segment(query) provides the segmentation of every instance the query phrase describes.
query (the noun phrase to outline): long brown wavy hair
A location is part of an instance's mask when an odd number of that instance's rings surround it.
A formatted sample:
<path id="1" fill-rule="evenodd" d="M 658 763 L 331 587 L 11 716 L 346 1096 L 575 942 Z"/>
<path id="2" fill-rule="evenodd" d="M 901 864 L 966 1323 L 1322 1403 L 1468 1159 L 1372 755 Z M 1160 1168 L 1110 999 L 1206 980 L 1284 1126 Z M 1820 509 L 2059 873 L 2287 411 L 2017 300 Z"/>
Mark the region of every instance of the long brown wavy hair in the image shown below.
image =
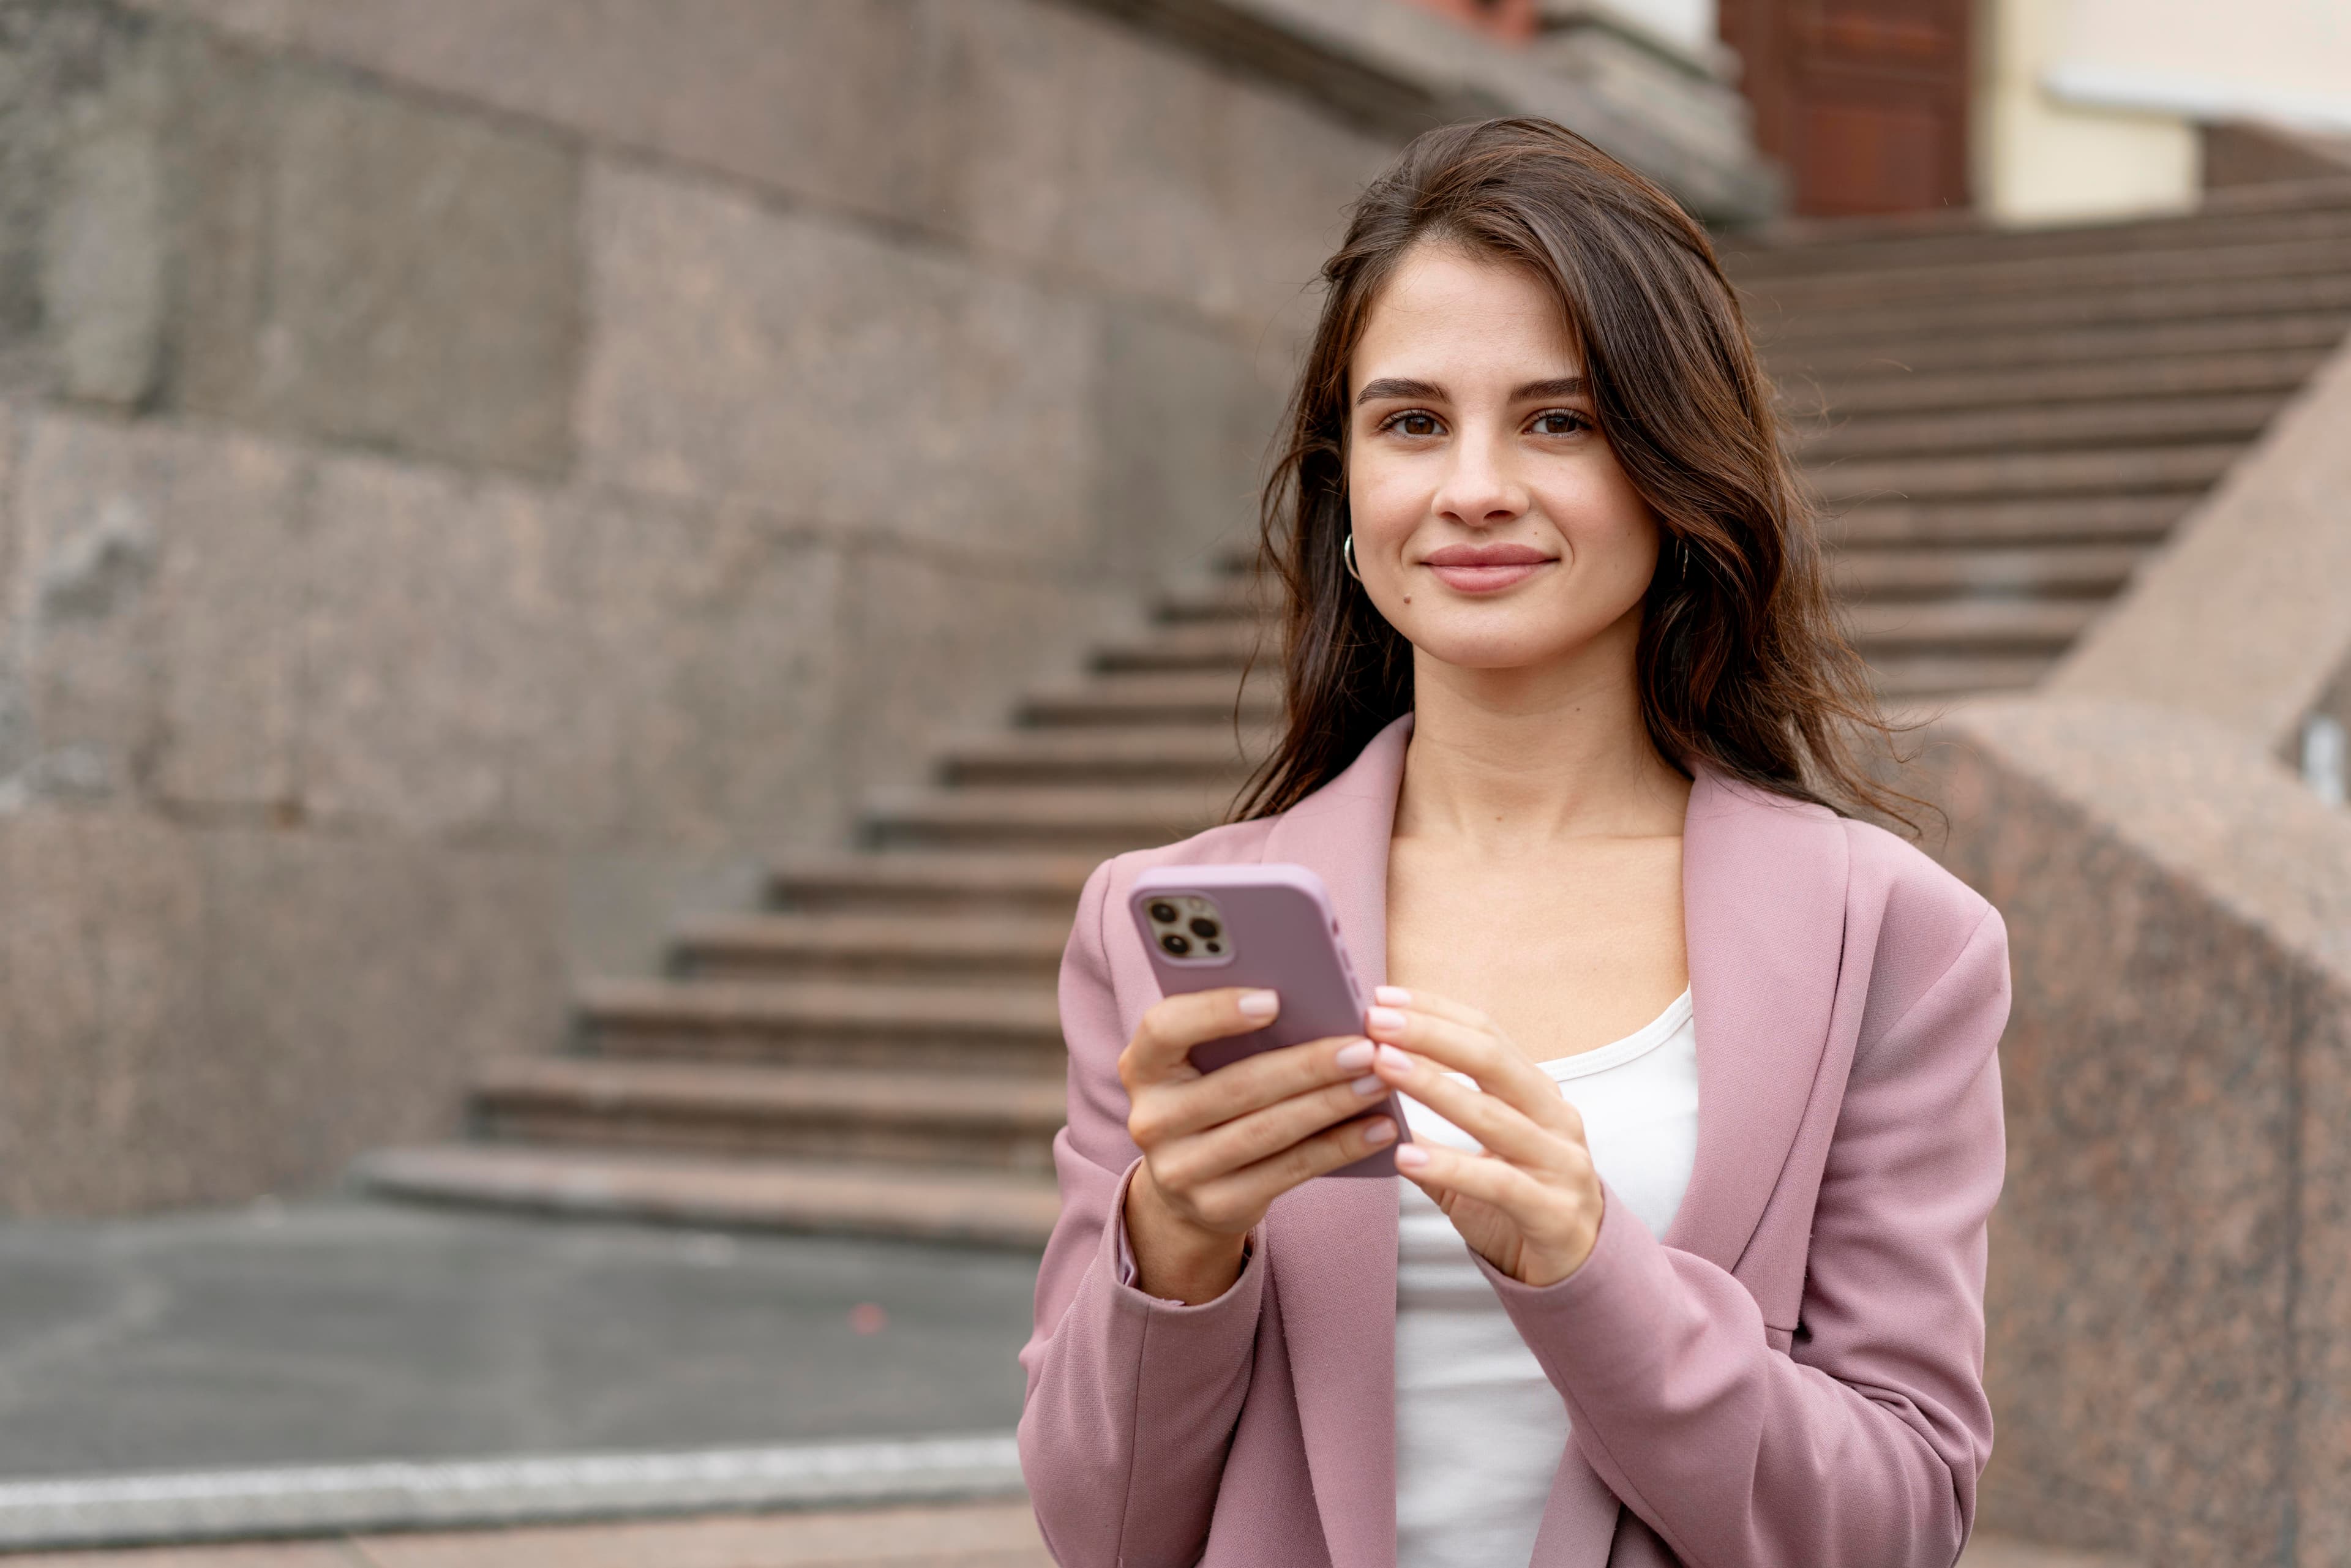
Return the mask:
<path id="1" fill-rule="evenodd" d="M 1704 230 L 1661 188 L 1573 132 L 1541 119 L 1512 118 L 1432 130 L 1413 141 L 1356 202 L 1343 244 L 1322 268 L 1326 300 L 1286 417 L 1286 444 L 1262 495 L 1260 566 L 1281 584 L 1285 714 L 1281 739 L 1236 798 L 1236 821 L 1281 812 L 1344 769 L 1377 730 L 1413 706 L 1412 649 L 1346 572 L 1341 549 L 1351 527 L 1346 476 L 1349 366 L 1381 289 L 1416 244 L 1437 240 L 1526 269 L 1552 290 L 1581 356 L 1600 431 L 1666 535 L 1644 607 L 1636 671 L 1647 730 L 1660 755 L 1687 774 L 1696 760 L 1782 796 L 1914 823 L 1899 808 L 1919 802 L 1874 781 L 1872 761 L 1892 737 L 1861 660 L 1841 631 L 1827 586 L 1813 505 L 1786 453 L 1771 387 L 1760 367 L 1744 319 Z"/>

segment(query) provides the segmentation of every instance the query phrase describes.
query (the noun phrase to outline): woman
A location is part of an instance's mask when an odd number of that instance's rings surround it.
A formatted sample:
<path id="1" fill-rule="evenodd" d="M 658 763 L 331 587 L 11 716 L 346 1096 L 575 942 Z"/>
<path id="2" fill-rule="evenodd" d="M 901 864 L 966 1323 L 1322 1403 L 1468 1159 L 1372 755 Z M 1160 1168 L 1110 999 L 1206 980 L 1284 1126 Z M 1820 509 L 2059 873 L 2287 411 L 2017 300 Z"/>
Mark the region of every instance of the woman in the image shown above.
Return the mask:
<path id="1" fill-rule="evenodd" d="M 1886 733 L 1831 615 L 1812 520 L 1782 450 L 1769 389 L 1705 235 L 1664 193 L 1564 130 L 1522 119 L 1428 133 L 1363 196 L 1337 256 L 1268 506 L 1268 555 L 1287 588 L 1287 730 L 1232 824 L 1101 868 L 1085 891 L 1061 981 L 1071 1094 L 1056 1155 L 1064 1205 L 1040 1277 L 1021 1450 L 1039 1520 L 1061 1563 L 1949 1568 L 1965 1541 L 1991 1434 L 1981 1375 L 1985 1223 L 2002 1176 L 1996 1044 L 2008 1008 L 2004 929 L 1988 904 L 1901 841 L 1838 810 L 1892 810 L 1853 738 Z M 1384 978 L 1364 1030 L 1194 1072 L 1190 1047 L 1260 1025 L 1280 996 L 1224 990 L 1161 999 L 1123 904 L 1144 868 L 1252 861 L 1304 862 L 1331 888 L 1358 972 Z M 1376 1103 L 1405 1095 L 1404 1182 L 1311 1179 L 1397 1139 Z"/>

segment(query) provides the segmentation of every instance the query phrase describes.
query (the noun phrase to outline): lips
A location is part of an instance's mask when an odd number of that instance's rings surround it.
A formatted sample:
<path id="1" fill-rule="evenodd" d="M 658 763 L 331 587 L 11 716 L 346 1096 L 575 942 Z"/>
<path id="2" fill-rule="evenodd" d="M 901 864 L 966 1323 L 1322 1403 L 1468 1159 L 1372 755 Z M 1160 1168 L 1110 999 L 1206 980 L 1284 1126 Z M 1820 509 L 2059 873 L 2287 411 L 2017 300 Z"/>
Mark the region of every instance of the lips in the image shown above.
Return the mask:
<path id="1" fill-rule="evenodd" d="M 1431 553 L 1424 562 L 1439 580 L 1460 592 L 1479 593 L 1497 591 L 1521 582 L 1556 561 L 1557 557 L 1523 543 L 1452 544 Z"/>

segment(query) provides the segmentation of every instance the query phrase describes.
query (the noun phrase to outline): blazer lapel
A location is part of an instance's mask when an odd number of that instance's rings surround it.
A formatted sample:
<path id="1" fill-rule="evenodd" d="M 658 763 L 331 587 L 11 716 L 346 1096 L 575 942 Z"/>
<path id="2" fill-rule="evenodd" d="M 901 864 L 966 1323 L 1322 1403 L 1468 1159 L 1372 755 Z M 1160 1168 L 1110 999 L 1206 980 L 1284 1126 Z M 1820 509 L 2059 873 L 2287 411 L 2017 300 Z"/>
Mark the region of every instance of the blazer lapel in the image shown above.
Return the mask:
<path id="1" fill-rule="evenodd" d="M 1397 1195 L 1394 1180 L 1335 1178 L 1311 1181 L 1277 1199 L 1267 1218 L 1267 1245 L 1281 1260 L 1276 1293 L 1317 1508 L 1334 1564 L 1345 1568 L 1393 1563 L 1395 1545 L 1395 1305 L 1396 1282 Z M 1383 730 L 1342 775 L 1279 818 L 1266 841 L 1266 860 L 1308 865 L 1329 889 L 1355 972 L 1370 987 L 1384 982 L 1387 854 L 1411 721 L 1407 716 Z"/>
<path id="2" fill-rule="evenodd" d="M 1662 1241 L 1734 1271 L 1752 1237 L 1792 1146 L 1826 1046 L 1843 953 L 1848 855 L 1844 829 L 1826 809 L 1786 800 L 1702 767 L 1697 770 L 1685 823 L 1683 879 L 1686 930 L 1699 1074 L 1698 1136 L 1694 1168 L 1685 1197 Z"/>

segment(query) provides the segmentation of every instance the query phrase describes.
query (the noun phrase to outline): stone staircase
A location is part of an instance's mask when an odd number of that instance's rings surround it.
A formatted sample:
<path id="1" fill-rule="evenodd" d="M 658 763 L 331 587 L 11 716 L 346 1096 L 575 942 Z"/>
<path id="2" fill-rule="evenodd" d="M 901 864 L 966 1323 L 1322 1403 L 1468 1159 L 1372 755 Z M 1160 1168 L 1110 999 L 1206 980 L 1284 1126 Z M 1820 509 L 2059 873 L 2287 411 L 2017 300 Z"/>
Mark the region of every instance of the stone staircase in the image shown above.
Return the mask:
<path id="1" fill-rule="evenodd" d="M 474 1082 L 469 1142 L 377 1152 L 360 1163 L 360 1179 L 388 1194 L 714 1224 L 760 1224 L 1037 1245 L 1056 1212 L 1049 1154 L 1064 1092 L 1052 980 L 1075 894 L 1100 857 L 1186 833 L 1217 819 L 1277 709 L 1278 691 L 1262 675 L 1238 685 L 1260 622 L 1252 580 L 1236 561 L 1220 577 L 1164 596 L 1130 636 L 1095 649 L 1081 677 L 1029 695 L 1005 730 L 944 749 L 932 784 L 874 800 L 857 852 L 778 865 L 761 912 L 681 921 L 664 979 L 596 981 L 579 994 L 574 1050 L 489 1064 Z M 1728 257 L 1799 426 L 1803 464 L 1832 506 L 1835 570 L 1857 640 L 1896 704 L 1932 703 L 2035 683 L 2351 329 L 2351 181 L 2232 192 L 2192 216 L 2026 233 L 1998 233 L 1949 222 L 1819 226 L 1741 243 Z"/>

